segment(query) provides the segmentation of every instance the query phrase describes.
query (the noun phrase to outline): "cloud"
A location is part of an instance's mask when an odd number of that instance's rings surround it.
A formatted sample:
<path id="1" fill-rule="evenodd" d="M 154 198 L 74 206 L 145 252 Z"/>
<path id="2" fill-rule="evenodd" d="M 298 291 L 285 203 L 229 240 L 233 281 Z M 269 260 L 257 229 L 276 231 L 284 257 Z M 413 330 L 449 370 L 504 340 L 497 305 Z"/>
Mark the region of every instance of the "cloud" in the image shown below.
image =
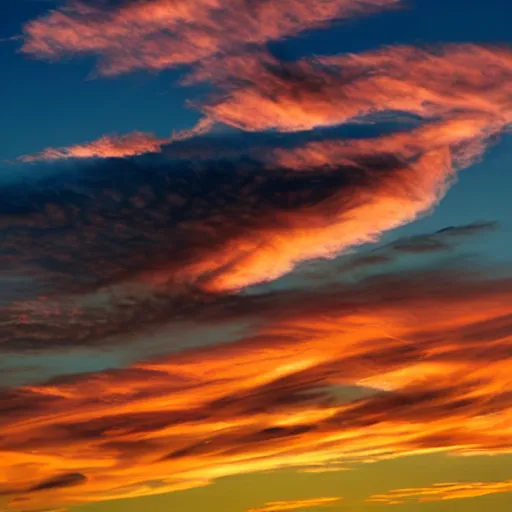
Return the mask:
<path id="1" fill-rule="evenodd" d="M 303 294 L 294 289 L 286 294 L 259 293 L 250 295 L 209 293 L 195 287 L 175 287 L 156 292 L 140 287 L 130 288 L 92 300 L 90 304 L 84 305 L 81 297 L 57 296 L 50 298 L 44 296 L 31 301 L 25 297 L 3 308 L 0 327 L 0 338 L 6 340 L 0 346 L 0 351 L 54 351 L 69 346 L 90 348 L 128 343 L 133 337 L 148 330 L 173 325 L 175 332 L 186 332 L 192 321 L 195 326 L 218 326 L 240 321 L 253 323 L 267 317 L 275 309 L 281 311 L 283 300 L 293 305 L 303 300 Z M 329 262 L 328 267 L 301 273 L 306 278 L 313 278 L 317 281 L 331 282 L 346 273 L 397 261 L 405 253 L 412 255 L 452 250 L 467 238 L 496 229 L 496 224 L 491 222 L 479 222 L 471 224 L 454 226 L 431 233 L 401 238 L 371 251 L 341 259 L 335 263 Z M 352 289 L 341 288 L 346 293 L 353 293 Z M 33 372 L 34 368 L 28 367 L 25 372 Z"/>
<path id="2" fill-rule="evenodd" d="M 507 481 L 489 482 L 471 482 L 443 483 L 435 484 L 431 487 L 403 489 L 394 490 L 381 494 L 372 495 L 367 501 L 373 503 L 380 503 L 389 505 L 416 502 L 420 503 L 434 501 L 439 501 L 456 499 L 471 498 L 497 493 L 512 492 L 512 480 Z"/>
<path id="3" fill-rule="evenodd" d="M 412 221 L 431 210 L 441 199 L 456 177 L 454 165 L 460 145 L 459 120 L 421 127 L 410 133 L 397 133 L 373 139 L 312 142 L 302 147 L 279 149 L 264 153 L 264 164 L 254 156 L 234 155 L 218 159 L 165 161 L 109 160 L 84 166 L 79 170 L 30 184 L 21 191 L 14 186 L 3 186 L 0 193 L 4 198 L 0 219 L 6 237 L 0 258 L 11 273 L 34 277 L 54 290 L 71 292 L 93 290 L 118 283 L 138 281 L 159 287 L 168 283 L 195 286 L 207 291 L 222 292 L 240 290 L 250 285 L 273 280 L 289 272 L 300 262 L 320 258 L 330 258 L 349 248 L 377 240 L 382 233 Z M 314 144 L 322 146 L 322 159 L 309 157 Z M 470 137 L 479 137 L 471 130 Z"/>
<path id="4" fill-rule="evenodd" d="M 348 468 L 339 466 L 335 466 L 323 465 L 325 466 L 313 467 L 305 468 L 300 470 L 300 472 L 305 473 L 327 473 L 345 471 L 350 469 Z"/>
<path id="5" fill-rule="evenodd" d="M 494 222 L 476 222 L 476 223 L 459 226 L 451 226 L 440 230 L 432 234 L 426 235 L 419 235 L 401 238 L 391 243 L 387 247 L 396 251 L 410 253 L 428 253 L 442 251 L 451 249 L 462 239 L 472 237 L 484 233 L 497 230 L 498 225 Z"/>
<path id="6" fill-rule="evenodd" d="M 20 157 L 20 160 L 26 162 L 48 161 L 72 158 L 80 159 L 87 158 L 110 158 L 131 156 L 154 152 L 159 152 L 161 148 L 169 140 L 165 139 L 160 139 L 151 134 L 139 132 L 134 132 L 120 136 L 104 136 L 97 140 L 86 144 L 81 144 L 63 148 L 47 148 L 40 153 Z"/>
<path id="7" fill-rule="evenodd" d="M 376 276 L 353 283 L 334 282 L 314 287 L 246 293 L 246 287 L 275 280 L 305 261 L 333 257 L 355 246 L 377 241 L 382 234 L 432 211 L 455 180 L 458 170 L 474 163 L 512 120 L 512 57 L 508 48 L 455 45 L 424 49 L 392 47 L 366 53 L 283 62 L 262 52 L 263 45 L 339 19 L 398 5 L 396 1 L 293 0 L 250 2 L 245 0 L 176 2 L 157 0 L 67 4 L 26 25 L 23 52 L 41 58 L 55 59 L 77 54 L 98 56 L 100 73 L 111 75 L 138 69 L 161 69 L 187 63 L 195 66 L 187 82 L 209 80 L 217 91 L 198 107 L 204 116 L 197 127 L 167 139 L 141 133 L 105 137 L 93 142 L 22 157 L 24 161 L 53 160 L 55 173 L 20 185 L 0 185 L 0 266 L 14 284 L 21 276 L 34 286 L 20 298 L 13 292 L 1 318 L 2 352 L 62 349 L 67 346 L 100 346 L 108 337 L 124 337 L 131 331 L 146 335 L 148 328 L 182 321 L 215 326 L 224 321 L 251 321 L 251 332 L 236 341 L 174 353 L 119 369 L 55 378 L 49 382 L 0 390 L 0 477 L 0 493 L 11 496 L 10 509 L 31 511 L 191 489 L 230 475 L 283 468 L 332 468 L 415 454 L 445 452 L 459 455 L 505 453 L 512 449 L 510 376 L 512 280 L 448 270 Z M 399 255 L 447 250 L 466 237 L 493 229 L 491 223 L 446 228 L 434 234 L 398 240 L 358 261 L 362 266 L 391 261 Z M 250 133 L 274 131 L 265 144 L 215 151 L 226 141 L 217 139 L 205 154 L 194 155 L 195 135 L 208 131 L 217 122 Z M 377 123 L 388 115 L 395 131 L 363 138 L 310 135 L 313 130 L 350 123 Z M 297 509 L 330 503 L 339 498 L 269 502 L 259 512 Z M 86 161 L 63 165 L 56 160 L 81 158 Z M 427 490 L 402 491 L 421 498 Z"/>
<path id="8" fill-rule="evenodd" d="M 153 133 L 135 132 L 123 135 L 106 135 L 92 142 L 59 148 L 47 148 L 39 153 L 21 156 L 18 160 L 24 162 L 50 161 L 68 159 L 109 158 L 121 158 L 142 155 L 148 153 L 159 153 L 164 146 L 172 144 L 177 141 L 182 141 L 206 133 L 211 128 L 212 122 L 207 119 L 201 119 L 192 129 L 180 131 L 167 138 L 158 138 Z"/>
<path id="9" fill-rule="evenodd" d="M 303 59 L 293 62 L 284 62 L 266 54 L 234 56 L 203 63 L 189 80 L 209 80 L 218 84 L 222 92 L 218 100 L 214 97 L 202 107 L 204 113 L 217 121 L 251 131 L 274 129 L 282 131 L 298 131 L 339 124 L 362 117 L 388 112 L 402 112 L 416 115 L 424 119 L 447 119 L 467 114 L 455 135 L 466 137 L 475 130 L 492 131 L 512 121 L 511 90 L 501 84 L 510 82 L 512 71 L 512 54 L 508 48 L 460 44 L 421 49 L 407 46 L 393 46 L 365 53 Z M 488 73 L 481 71 L 491 67 L 494 72 Z"/>
<path id="10" fill-rule="evenodd" d="M 434 232 L 421 234 L 398 238 L 386 244 L 351 255 L 347 256 L 326 264 L 313 263 L 301 270 L 300 277 L 317 282 L 336 279 L 347 274 L 353 275 L 358 272 L 370 269 L 379 269 L 393 263 L 400 262 L 403 257 L 412 257 L 420 255 L 444 254 L 455 251 L 471 238 L 492 232 L 497 231 L 500 225 L 496 222 L 481 221 L 459 226 L 450 226 Z"/>
<path id="11" fill-rule="evenodd" d="M 358 140 L 333 139 L 312 141 L 294 147 L 274 148 L 267 152 L 266 165 L 273 167 L 279 166 L 297 170 L 343 166 L 362 166 L 372 158 L 393 157 L 421 167 L 421 157 L 445 160 L 430 165 L 449 168 L 435 182 L 429 184 L 431 199 L 415 213 L 411 212 L 404 214 L 411 219 L 436 204 L 432 188 L 445 189 L 441 181 L 453 178 L 453 170 L 466 167 L 482 156 L 485 149 L 512 121 L 512 92 L 501 84 L 510 83 L 512 76 L 512 55 L 507 48 L 478 46 L 466 44 L 424 49 L 408 47 L 391 47 L 372 52 L 285 62 L 263 53 L 223 57 L 202 62 L 189 80 L 211 80 L 220 91 L 198 107 L 205 116 L 193 129 L 167 139 L 159 139 L 150 134 L 133 133 L 119 137 L 106 136 L 92 143 L 57 149 L 49 148 L 38 154 L 21 157 L 24 161 L 76 158 L 130 156 L 151 152 L 167 151 L 174 143 L 209 131 L 214 123 L 223 123 L 246 131 L 257 132 L 272 129 L 285 132 L 311 130 L 319 127 L 334 126 L 363 118 L 368 122 L 377 122 L 380 115 L 400 112 L 421 119 L 415 126 L 398 124 L 396 133 Z M 261 159 L 262 152 L 256 146 L 248 155 Z M 493 68 L 493 73 L 485 73 L 480 70 Z"/>
<path id="12" fill-rule="evenodd" d="M 349 267 L 354 268 L 389 262 L 397 259 L 401 253 L 417 254 L 443 252 L 451 250 L 458 246 L 463 242 L 470 238 L 498 230 L 498 223 L 494 222 L 476 222 L 470 224 L 447 227 L 432 233 L 408 236 L 399 238 L 383 246 L 377 248 L 370 252 L 355 257 L 352 261 L 348 263 Z"/>
<path id="13" fill-rule="evenodd" d="M 11 273 L 45 279 L 57 290 L 86 290 L 132 280 L 162 285 L 168 282 L 196 285 L 210 291 L 238 290 L 252 284 L 270 281 L 292 270 L 297 263 L 310 259 L 332 257 L 350 247 L 377 240 L 381 233 L 409 222 L 428 211 L 441 199 L 454 177 L 448 148 L 437 148 L 407 162 L 392 155 L 363 154 L 350 165 L 338 165 L 329 170 L 314 168 L 299 173 L 279 166 L 265 166 L 253 159 L 158 163 L 116 160 L 100 162 L 70 173 L 55 176 L 24 187 L 5 185 L 0 191 L 3 198 L 0 219 L 5 237 L 0 260 Z"/>
<path id="14" fill-rule="evenodd" d="M 507 306 L 512 298 L 511 279 L 494 279 L 437 272 L 374 277 L 358 283 L 331 285 L 314 289 L 275 292 L 261 297 L 240 297 L 238 308 L 258 309 L 261 322 L 253 337 L 242 338 L 236 342 L 184 351 L 121 369 L 57 378 L 45 384 L 20 387 L 2 391 L 0 402 L 0 470 L 9 474 L 9 488 L 0 488 L 0 492 L 12 491 L 11 509 L 31 510 L 167 492 L 207 484 L 222 476 L 289 467 L 304 468 L 343 465 L 438 451 L 456 454 L 503 453 L 510 451 L 512 399 L 508 390 L 510 382 L 511 319 Z M 35 492 L 26 491 L 63 474 L 79 474 L 87 478 L 71 486 L 54 486 Z M 343 394 L 346 385 L 362 391 L 357 395 Z"/>
<path id="15" fill-rule="evenodd" d="M 493 127 L 491 122 L 484 117 L 461 116 L 457 115 L 456 118 L 429 123 L 409 131 L 398 132 L 376 138 L 359 140 L 349 143 L 345 140 L 314 141 L 306 144 L 302 147 L 281 150 L 277 149 L 274 155 L 275 160 L 282 165 L 299 171 L 314 166 L 320 166 L 326 168 L 343 163 L 348 164 L 355 161 L 371 147 L 374 152 L 382 155 L 393 154 L 401 159 L 408 160 L 413 159 L 429 151 L 447 151 L 450 156 L 450 163 L 456 170 L 469 166 L 482 156 L 487 144 L 504 129 L 504 125 L 497 125 Z"/>
<path id="16" fill-rule="evenodd" d="M 312 508 L 327 507 L 340 502 L 343 498 L 335 497 L 323 497 L 319 498 L 306 499 L 296 500 L 276 501 L 267 503 L 261 508 L 251 509 L 246 512 L 277 512 L 307 508 Z"/>
<path id="17" fill-rule="evenodd" d="M 400 0 L 316 0 L 307 2 L 303 0 L 264 0 L 256 3 L 249 0 L 179 0 L 173 3 L 167 0 L 135 1 L 126 0 L 113 5 L 80 1 L 68 2 L 62 7 L 24 25 L 23 52 L 41 58 L 54 59 L 74 55 L 96 55 L 99 59 L 99 72 L 107 76 L 139 69 L 158 70 L 184 64 L 193 64 L 211 56 L 239 51 L 244 47 L 261 46 L 268 42 L 296 35 L 305 30 L 321 27 L 333 21 L 371 13 L 397 6 Z"/>
<path id="18" fill-rule="evenodd" d="M 188 136 L 206 132 L 216 122 L 251 132 L 274 130 L 285 132 L 310 130 L 357 121 L 376 122 L 379 115 L 400 113 L 418 117 L 425 125 L 383 137 L 358 142 L 336 141 L 313 142 L 296 150 L 277 151 L 273 156 L 280 164 L 297 169 L 350 162 L 362 153 L 393 153 L 407 159 L 436 148 L 449 148 L 455 167 L 465 167 L 481 156 L 489 140 L 498 135 L 512 122 L 512 92 L 501 84 L 512 82 L 512 54 L 508 48 L 465 44 L 423 49 L 404 46 L 389 47 L 377 51 L 337 56 L 308 58 L 288 63 L 261 52 L 208 59 L 196 67 L 188 82 L 207 80 L 216 84 L 217 92 L 205 101 L 195 104 L 205 116 Z M 39 155 L 22 157 L 26 160 L 97 156 L 124 156 L 159 150 L 176 139 L 158 139 L 151 135 L 137 133 L 119 138 L 105 137 L 93 143 L 61 149 L 48 149 Z M 492 67 L 493 73 L 481 72 Z"/>
<path id="19" fill-rule="evenodd" d="M 1 491 L 1 496 L 27 493 L 35 493 L 45 491 L 51 491 L 74 486 L 84 483 L 87 480 L 85 476 L 79 473 L 66 473 L 51 477 L 31 487 L 23 489 L 24 488 L 12 489 L 5 489 Z M 14 502 L 18 501 L 23 502 L 24 498 L 14 498 Z"/>
<path id="20" fill-rule="evenodd" d="M 44 481 L 38 484 L 29 490 L 29 492 L 32 492 L 50 490 L 55 489 L 77 485 L 84 482 L 86 479 L 83 474 L 77 473 L 67 473 Z"/>

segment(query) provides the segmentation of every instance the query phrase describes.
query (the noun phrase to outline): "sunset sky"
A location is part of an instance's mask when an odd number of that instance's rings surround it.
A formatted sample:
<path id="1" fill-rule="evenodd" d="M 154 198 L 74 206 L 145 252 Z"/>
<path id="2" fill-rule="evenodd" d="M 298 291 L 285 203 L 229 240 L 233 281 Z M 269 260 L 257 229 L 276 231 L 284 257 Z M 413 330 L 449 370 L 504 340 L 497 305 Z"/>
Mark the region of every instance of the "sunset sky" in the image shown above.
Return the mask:
<path id="1" fill-rule="evenodd" d="M 0 510 L 23 512 L 449 512 L 512 511 L 512 73 L 511 2 L 502 0 L 5 0 L 0 5 L 0 223 Z"/>

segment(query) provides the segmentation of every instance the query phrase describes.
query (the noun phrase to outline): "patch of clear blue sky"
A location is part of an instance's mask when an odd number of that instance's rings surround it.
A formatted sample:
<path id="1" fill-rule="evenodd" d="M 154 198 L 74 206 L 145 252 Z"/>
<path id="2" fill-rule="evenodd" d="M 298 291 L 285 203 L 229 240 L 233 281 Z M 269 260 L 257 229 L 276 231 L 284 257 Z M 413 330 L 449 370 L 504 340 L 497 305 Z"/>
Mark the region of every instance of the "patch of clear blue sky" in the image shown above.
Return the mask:
<path id="1" fill-rule="evenodd" d="M 510 44 L 512 40 L 509 21 L 512 17 L 512 3 L 507 0 L 488 0 L 484 2 L 476 0 L 405 0 L 404 4 L 405 8 L 335 24 L 331 28 L 312 31 L 295 38 L 273 44 L 283 57 L 294 58 L 298 56 L 314 54 L 334 54 L 342 52 L 359 52 L 387 45 L 405 44 L 410 45 L 419 45 L 441 43 L 477 43 L 484 44 L 495 43 Z"/>

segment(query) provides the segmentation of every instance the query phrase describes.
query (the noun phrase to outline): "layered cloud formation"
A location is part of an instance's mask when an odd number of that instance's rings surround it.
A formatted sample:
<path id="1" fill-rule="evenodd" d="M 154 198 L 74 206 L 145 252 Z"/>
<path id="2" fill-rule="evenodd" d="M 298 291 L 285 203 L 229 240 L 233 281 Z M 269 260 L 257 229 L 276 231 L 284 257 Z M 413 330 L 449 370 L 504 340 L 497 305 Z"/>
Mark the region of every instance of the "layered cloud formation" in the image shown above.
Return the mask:
<path id="1" fill-rule="evenodd" d="M 352 464 L 407 455 L 441 451 L 465 454 L 509 452 L 511 448 L 510 349 L 511 318 L 508 311 L 512 290 L 510 281 L 432 273 L 382 277 L 355 283 L 246 298 L 262 320 L 253 337 L 220 346 L 195 349 L 128 368 L 80 376 L 63 377 L 45 384 L 3 391 L 0 447 L 2 470 L 7 479 L 1 491 L 12 495 L 11 508 L 25 510 L 117 498 L 160 493 L 207 484 L 222 476 L 287 467 L 308 467 L 335 463 Z"/>
<path id="2" fill-rule="evenodd" d="M 170 324 L 179 332 L 185 332 L 190 325 L 201 326 L 224 326 L 232 322 L 253 323 L 273 315 L 274 309 L 279 317 L 282 301 L 301 302 L 303 294 L 299 293 L 296 300 L 294 291 L 277 294 L 267 293 L 252 295 L 209 293 L 195 287 L 174 284 L 156 292 L 153 288 L 120 286 L 115 294 L 103 296 L 59 293 L 50 297 L 42 296 L 15 301 L 3 310 L 0 334 L 4 341 L 0 349 L 7 353 L 15 351 L 50 351 L 61 350 L 70 345 L 76 348 L 90 348 L 127 343 L 128 339 L 152 329 Z M 397 239 L 391 243 L 324 267 L 313 271 L 301 273 L 303 281 L 318 286 L 338 280 L 359 270 L 386 269 L 387 265 L 399 262 L 403 256 L 442 253 L 456 250 L 466 238 L 497 229 L 496 223 L 476 223 L 471 225 L 450 227 L 435 233 Z M 168 339 L 167 349 L 171 349 L 175 341 Z M 92 266 L 90 273 L 99 273 Z"/>
<path id="3" fill-rule="evenodd" d="M 0 354 L 43 354 L 126 343 L 138 335 L 141 346 L 150 331 L 165 326 L 180 333 L 193 325 L 215 329 L 228 323 L 249 326 L 238 340 L 176 352 L 173 341 L 164 339 L 165 355 L 113 370 L 70 375 L 0 391 L 0 494 L 11 497 L 9 509 L 29 512 L 206 486 L 224 476 L 283 468 L 314 472 L 346 469 L 363 463 L 414 454 L 445 452 L 458 455 L 507 453 L 512 450 L 511 337 L 512 280 L 504 274 L 445 266 L 399 273 L 383 272 L 382 267 L 406 257 L 454 251 L 465 239 L 498 229 L 497 222 L 479 222 L 401 238 L 374 249 L 329 264 L 332 277 L 298 272 L 294 286 L 255 287 L 276 281 L 307 261 L 333 258 L 427 214 L 439 203 L 461 170 L 479 159 L 512 122 L 512 54 L 509 48 L 462 44 L 423 48 L 395 46 L 359 54 L 309 57 L 287 62 L 269 54 L 264 44 L 339 20 L 399 6 L 398 0 L 267 0 L 123 1 L 70 2 L 25 25 L 23 52 L 39 58 L 57 59 L 77 55 L 96 55 L 100 74 L 113 75 L 138 69 L 155 70 L 189 64 L 187 83 L 208 81 L 213 91 L 195 104 L 202 116 L 195 128 L 164 138 L 138 132 L 23 156 L 19 165 L 42 161 L 51 162 L 50 172 L 22 182 L 0 183 L 0 264 L 4 306 L 0 318 Z M 368 497 L 372 503 L 451 498 L 510 490 L 509 482 L 490 484 L 445 484 L 431 488 L 402 489 Z M 265 512 L 334 506 L 341 497 L 269 502 L 251 512 Z M 380 274 L 356 280 L 354 271 L 381 268 Z M 216 136 L 209 132 L 219 124 L 232 130 Z"/>
<path id="4" fill-rule="evenodd" d="M 141 166 L 136 163 L 110 162 L 89 168 L 83 175 L 59 176 L 18 194 L 16 186 L 3 187 L 2 194 L 9 198 L 2 204 L 5 241 L 1 257 L 5 264 L 20 272 L 43 272 L 54 286 L 72 291 L 81 285 L 95 288 L 132 279 L 163 285 L 169 282 L 196 285 L 211 291 L 237 290 L 245 286 L 274 279 L 291 270 L 296 263 L 312 258 L 333 256 L 344 248 L 375 240 L 381 232 L 410 221 L 436 204 L 453 176 L 448 153 L 439 150 L 408 162 L 391 155 L 362 155 L 353 164 L 299 172 L 283 167 L 264 167 L 258 161 L 207 162 L 200 166 L 185 162 L 160 166 Z M 140 251 L 143 246 L 153 248 L 151 252 Z"/>
<path id="5" fill-rule="evenodd" d="M 303 59 L 297 62 L 282 62 L 262 52 L 245 56 L 225 56 L 198 66 L 189 80 L 208 80 L 218 84 L 220 99 L 215 95 L 199 107 L 206 116 L 192 133 L 205 132 L 215 121 L 248 131 L 270 130 L 291 131 L 311 130 L 318 127 L 338 125 L 370 116 L 388 113 L 399 113 L 413 115 L 431 123 L 422 131 L 369 143 L 366 150 L 415 154 L 443 147 L 457 148 L 456 157 L 466 163 L 482 152 L 486 139 L 498 133 L 512 122 L 512 52 L 505 48 L 481 47 L 474 45 L 454 45 L 427 50 L 405 47 L 392 47 L 364 54 Z M 133 134 L 117 139 L 105 138 L 87 145 L 57 150 L 51 148 L 39 155 L 23 157 L 27 160 L 101 156 L 105 157 L 124 156 L 157 151 L 169 140 L 159 140 L 148 134 Z M 323 152 L 321 143 L 308 149 L 316 158 L 313 164 L 328 164 L 334 152 L 331 142 Z M 349 158 L 350 149 L 345 143 L 338 153 L 340 158 Z"/>
<path id="6" fill-rule="evenodd" d="M 454 179 L 456 170 L 480 157 L 489 141 L 507 127 L 512 117 L 512 57 L 508 49 L 455 46 L 431 52 L 409 48 L 392 48 L 376 53 L 285 63 L 266 57 L 226 58 L 220 72 L 210 73 L 218 67 L 206 68 L 207 76 L 228 92 L 220 99 L 202 107 L 207 116 L 191 134 L 207 130 L 215 120 L 247 130 L 301 130 L 342 123 L 350 119 L 397 111 L 423 119 L 419 126 L 370 139 L 348 140 L 322 140 L 286 148 L 274 147 L 263 160 L 253 155 L 251 161 L 236 158 L 224 172 L 218 172 L 225 160 L 203 164 L 206 184 L 196 183 L 196 172 L 179 176 L 185 190 L 172 193 L 176 202 L 166 200 L 171 188 L 178 191 L 175 167 L 191 165 L 182 162 L 144 173 L 159 177 L 136 178 L 146 198 L 128 200 L 121 189 L 111 207 L 101 206 L 89 228 L 94 239 L 102 237 L 102 229 L 112 229 L 100 217 L 125 200 L 128 204 L 115 216 L 129 238 L 131 231 L 168 233 L 151 261 L 133 264 L 133 273 L 160 285 L 171 280 L 198 283 L 207 290 L 235 290 L 282 276 L 303 260 L 334 256 L 349 247 L 376 240 L 381 233 L 412 221 L 436 205 Z M 45 150 L 42 157 L 122 156 L 161 149 L 165 141 L 137 134 L 116 140 L 103 139 L 88 146 L 77 146 L 64 150 Z M 75 247 L 73 221 L 62 209 L 78 211 L 76 205 L 52 204 L 60 212 L 61 222 L 70 225 L 68 244 Z M 39 212 L 46 233 L 51 236 L 52 222 Z M 197 246 L 198 228 L 203 233 L 198 244 L 211 240 L 206 251 Z M 109 190 L 89 190 L 93 195 L 108 196 Z M 187 256 L 174 250 L 178 239 L 181 252 L 186 247 Z M 177 269 L 172 260 L 179 254 L 181 265 Z M 203 80 L 206 69 L 197 71 Z M 187 232 L 179 232 L 184 221 Z M 189 200 L 200 193 L 203 199 Z M 198 201 L 204 203 L 198 210 L 195 205 Z M 107 283 L 116 277 L 105 276 Z"/>

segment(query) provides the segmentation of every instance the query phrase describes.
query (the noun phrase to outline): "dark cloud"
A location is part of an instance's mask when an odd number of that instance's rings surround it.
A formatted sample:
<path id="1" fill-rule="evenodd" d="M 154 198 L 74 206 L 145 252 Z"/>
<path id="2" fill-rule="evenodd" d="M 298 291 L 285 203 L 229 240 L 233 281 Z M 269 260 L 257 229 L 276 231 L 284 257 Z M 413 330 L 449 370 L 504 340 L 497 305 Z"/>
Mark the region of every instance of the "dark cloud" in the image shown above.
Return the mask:
<path id="1" fill-rule="evenodd" d="M 331 207 L 329 201 L 342 194 L 375 185 L 401 170 L 404 164 L 392 159 L 380 159 L 363 171 L 349 167 L 341 167 L 329 173 L 296 173 L 279 169 L 265 170 L 255 161 L 209 163 L 199 168 L 188 161 L 168 166 L 146 166 L 134 161 L 116 160 L 87 165 L 78 171 L 53 177 L 31 186 L 4 185 L 1 190 L 2 251 L 0 257 L 4 269 L 46 279 L 60 292 L 83 292 L 124 280 L 144 271 L 162 268 L 178 269 L 186 264 L 191 264 L 217 248 L 251 231 L 272 230 L 277 216 L 283 216 L 325 205 L 326 214 Z"/>
<path id="2" fill-rule="evenodd" d="M 79 473 L 68 473 L 51 478 L 40 483 L 30 489 L 29 492 L 33 492 L 50 490 L 73 486 L 78 485 L 83 483 L 87 480 L 85 476 Z"/>
<path id="3" fill-rule="evenodd" d="M 61 168 L 59 172 L 22 184 L 1 184 L 0 223 L 0 264 L 14 284 L 18 275 L 26 280 L 24 291 L 3 295 L 14 299 L 3 308 L 0 344 L 3 351 L 95 344 L 107 337 L 125 333 L 128 325 L 138 329 L 172 320 L 189 319 L 194 312 L 212 303 L 220 310 L 237 301 L 231 293 L 251 284 L 276 279 L 302 260 L 330 256 L 422 213 L 441 192 L 451 171 L 429 155 L 424 163 L 416 155 L 410 162 L 397 155 L 370 150 L 351 157 L 351 163 L 328 168 L 315 166 L 299 172 L 241 155 L 200 161 L 153 159 L 114 159 Z M 133 286 L 128 293 L 123 289 L 114 301 L 104 299 L 84 309 L 80 304 L 81 296 L 125 285 Z M 409 187 L 419 180 L 423 188 L 419 196 L 410 196 Z M 369 207 L 386 209 L 385 215 L 367 216 Z M 389 201 L 397 201 L 401 207 L 390 210 Z"/>
<path id="4" fill-rule="evenodd" d="M 437 231 L 437 234 L 444 235 L 449 237 L 470 236 L 484 232 L 494 231 L 499 227 L 498 223 L 494 222 L 476 222 L 471 224 L 459 226 L 450 226 Z"/>
<path id="5" fill-rule="evenodd" d="M 324 279 L 329 275 L 350 273 L 356 271 L 378 267 L 399 261 L 405 255 L 409 256 L 450 252 L 456 250 L 473 237 L 480 236 L 498 230 L 500 225 L 496 222 L 490 221 L 486 222 L 476 222 L 464 225 L 447 227 L 432 233 L 427 233 L 399 238 L 389 243 L 368 251 L 364 251 L 355 255 L 340 259 L 334 267 L 331 263 L 327 269 L 318 268 L 306 271 L 305 276 L 311 278 Z"/>
<path id="6" fill-rule="evenodd" d="M 184 332 L 191 327 L 207 326 L 212 327 L 226 325 L 231 322 L 250 321 L 256 326 L 263 321 L 276 321 L 284 318 L 333 311 L 349 314 L 358 308 L 374 307 L 378 304 L 394 304 L 409 296 L 416 296 L 416 291 L 407 290 L 408 280 L 412 279 L 425 300 L 432 300 L 443 295 L 459 296 L 470 284 L 464 280 L 473 274 L 477 278 L 476 267 L 471 270 L 459 266 L 458 270 L 450 268 L 399 275 L 387 273 L 349 283 L 342 281 L 319 284 L 309 290 L 295 286 L 287 290 L 252 293 L 210 293 L 195 287 L 178 287 L 140 294 L 140 288 L 125 296 L 109 296 L 108 302 L 96 306 L 78 307 L 75 302 L 58 299 L 21 303 L 16 307 L 4 308 L 0 328 L 0 350 L 4 352 L 20 352 L 65 350 L 69 348 L 112 346 L 125 343 L 156 328 L 173 325 L 176 332 Z M 395 249 L 396 241 L 372 253 L 349 259 L 346 264 L 342 258 L 338 270 L 328 269 L 329 274 L 342 274 L 361 268 L 394 261 L 401 253 Z M 508 322 L 506 317 L 496 325 L 482 326 L 483 335 L 489 330 L 506 331 Z M 268 337 L 255 335 L 250 343 L 255 346 L 266 345 Z M 278 335 L 279 343 L 294 342 L 286 335 Z M 476 336 L 480 329 L 470 326 L 468 336 Z M 508 280 L 496 280 L 496 285 L 506 289 Z M 166 350 L 172 350 L 173 344 L 170 337 Z"/>
<path id="7" fill-rule="evenodd" d="M 466 239 L 475 236 L 497 230 L 499 226 L 497 222 L 474 222 L 476 223 L 458 226 L 452 226 L 444 228 L 432 234 L 412 236 L 399 239 L 389 244 L 388 248 L 398 251 L 414 253 L 421 253 L 438 252 L 452 249 Z"/>

